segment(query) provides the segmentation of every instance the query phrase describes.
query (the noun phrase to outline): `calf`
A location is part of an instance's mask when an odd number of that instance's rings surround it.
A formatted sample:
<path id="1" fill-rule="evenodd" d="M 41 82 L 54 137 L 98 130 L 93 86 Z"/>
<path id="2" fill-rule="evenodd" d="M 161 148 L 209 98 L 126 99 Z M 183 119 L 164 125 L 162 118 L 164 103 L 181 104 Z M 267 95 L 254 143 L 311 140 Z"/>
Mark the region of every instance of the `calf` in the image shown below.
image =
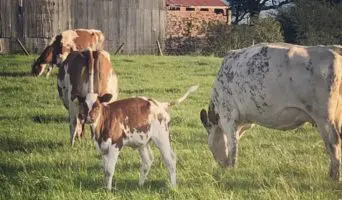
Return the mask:
<path id="1" fill-rule="evenodd" d="M 171 107 L 178 104 L 187 98 L 188 95 L 196 90 L 199 86 L 191 86 L 185 95 L 176 101 L 162 103 L 150 98 L 142 97 L 137 97 L 120 100 L 114 102 L 106 105 L 101 104 L 111 99 L 111 95 L 107 94 L 100 96 L 94 93 L 89 93 L 85 99 L 78 97 L 81 107 L 82 118 L 87 122 L 91 124 L 92 135 L 98 150 L 103 154 L 104 173 L 106 188 L 111 191 L 112 185 L 112 179 L 119 154 L 124 145 L 139 149 L 141 160 L 141 164 L 139 185 L 143 185 L 145 181 L 152 163 L 153 159 L 152 153 L 149 146 L 149 142 L 153 140 L 159 149 L 163 158 L 168 171 L 172 186 L 176 186 L 176 158 L 171 148 L 169 138 L 169 128 L 170 116 L 168 112 Z"/>
<path id="2" fill-rule="evenodd" d="M 307 122 L 315 124 L 325 144 L 330 160 L 329 175 L 335 180 L 340 180 L 341 151 L 342 105 L 342 59 L 340 46 L 309 46 L 311 47 L 279 43 L 281 44 L 260 44 L 252 47 L 231 51 L 225 57 L 214 84 L 210 103 L 207 111 L 203 109 L 200 114 L 201 120 L 208 133 L 208 145 L 215 159 L 223 166 L 234 167 L 237 159 L 239 137 L 254 123 L 270 128 L 281 130 L 287 130 L 296 128 Z"/>
<path id="3" fill-rule="evenodd" d="M 97 51 L 87 50 L 82 52 L 71 52 L 60 68 L 57 77 L 57 87 L 59 95 L 62 100 L 65 107 L 69 111 L 70 129 L 70 141 L 73 146 L 76 137 L 80 138 L 83 134 L 84 126 L 84 121 L 80 119 L 78 111 L 79 111 L 79 105 L 75 96 L 85 97 L 90 92 L 95 92 L 101 95 L 108 93 L 112 95 L 111 101 L 116 100 L 118 95 L 118 82 L 116 74 L 112 67 L 109 54 L 105 50 Z"/>
<path id="4" fill-rule="evenodd" d="M 67 57 L 70 52 L 75 51 L 82 51 L 88 48 L 95 50 L 102 50 L 104 43 L 104 36 L 102 32 L 98 30 L 90 29 L 77 29 L 73 30 L 68 30 L 64 31 L 53 38 L 48 46 L 46 47 L 38 58 L 32 65 L 32 74 L 36 76 L 40 76 L 44 71 L 46 65 L 50 65 L 47 74 L 47 78 L 51 72 L 54 64 L 55 65 L 59 66 Z"/>

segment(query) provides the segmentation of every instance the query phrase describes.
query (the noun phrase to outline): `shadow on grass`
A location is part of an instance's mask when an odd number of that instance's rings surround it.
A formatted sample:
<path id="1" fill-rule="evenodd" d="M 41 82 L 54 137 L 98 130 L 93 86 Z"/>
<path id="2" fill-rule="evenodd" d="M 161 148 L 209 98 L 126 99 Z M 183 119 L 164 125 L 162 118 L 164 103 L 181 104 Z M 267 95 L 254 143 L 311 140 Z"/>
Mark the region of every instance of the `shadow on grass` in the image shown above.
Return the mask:
<path id="1" fill-rule="evenodd" d="M 69 121 L 68 122 L 68 117 L 64 115 L 37 115 L 32 117 L 33 122 L 38 123 L 46 123 L 44 124 L 51 123 L 60 123 L 64 122 L 68 123 Z"/>
<path id="2" fill-rule="evenodd" d="M 57 149 L 65 145 L 65 144 L 61 142 L 49 141 L 23 141 L 22 139 L 18 138 L 3 137 L 0 141 L 0 151 L 3 152 L 14 152 L 18 151 L 24 153 L 30 153 L 34 151 L 41 152 L 46 152 L 47 149 L 55 151 Z"/>
<path id="3" fill-rule="evenodd" d="M 111 192 L 115 193 L 116 192 L 132 191 L 144 189 L 148 189 L 152 191 L 159 191 L 164 188 L 167 188 L 167 180 L 155 180 L 151 181 L 147 180 L 144 184 L 143 186 L 139 186 L 139 179 L 134 180 L 130 179 L 120 179 L 118 180 L 114 175 L 113 179 L 112 188 L 113 188 Z M 74 182 L 74 186 L 78 188 L 81 184 L 83 190 L 86 190 L 94 192 L 102 189 L 104 193 L 106 190 L 104 181 L 104 177 L 103 173 L 102 168 L 98 167 L 99 168 L 96 168 L 97 173 L 101 173 L 101 178 L 89 179 L 89 177 L 80 176 L 75 179 Z"/>
<path id="4" fill-rule="evenodd" d="M 31 76 L 30 73 L 31 72 L 12 72 L 4 71 L 0 71 L 0 77 L 24 77 Z"/>

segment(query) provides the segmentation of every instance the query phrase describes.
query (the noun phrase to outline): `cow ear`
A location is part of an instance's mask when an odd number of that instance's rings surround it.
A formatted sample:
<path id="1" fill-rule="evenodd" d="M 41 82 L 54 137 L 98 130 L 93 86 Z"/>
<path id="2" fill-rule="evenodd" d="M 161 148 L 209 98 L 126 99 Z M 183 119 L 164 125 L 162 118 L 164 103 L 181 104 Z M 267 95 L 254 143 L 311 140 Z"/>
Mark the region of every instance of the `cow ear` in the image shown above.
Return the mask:
<path id="1" fill-rule="evenodd" d="M 202 109 L 200 113 L 200 117 L 201 121 L 205 128 L 206 127 L 207 128 L 209 126 L 208 119 L 207 111 L 204 109 Z"/>
<path id="2" fill-rule="evenodd" d="M 100 102 L 100 103 L 109 102 L 111 100 L 112 96 L 112 94 L 107 93 L 102 96 L 99 96 L 98 99 Z"/>

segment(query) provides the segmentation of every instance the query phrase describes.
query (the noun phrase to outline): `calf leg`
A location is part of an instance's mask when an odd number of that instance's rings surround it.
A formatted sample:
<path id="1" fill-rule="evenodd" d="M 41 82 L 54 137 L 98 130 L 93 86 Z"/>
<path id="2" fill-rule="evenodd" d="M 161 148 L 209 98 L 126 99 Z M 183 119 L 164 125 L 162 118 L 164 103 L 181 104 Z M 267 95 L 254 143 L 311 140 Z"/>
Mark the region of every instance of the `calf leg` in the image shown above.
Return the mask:
<path id="1" fill-rule="evenodd" d="M 329 174 L 332 179 L 337 181 L 341 181 L 341 168 L 340 170 L 341 164 L 341 139 L 340 135 L 331 123 L 327 122 L 324 121 L 326 120 L 318 120 L 316 121 L 317 127 L 321 136 L 324 141 L 327 151 L 330 157 Z"/>
<path id="2" fill-rule="evenodd" d="M 156 131 L 153 136 L 152 139 L 156 144 L 156 145 L 159 149 L 164 160 L 164 162 L 168 170 L 171 183 L 174 188 L 176 185 L 176 157 L 174 153 L 171 148 L 169 138 L 169 133 L 167 130 L 166 123 L 162 123 L 161 122 L 162 126 L 160 129 L 156 129 L 153 131 Z"/>
<path id="3" fill-rule="evenodd" d="M 143 185 L 146 179 L 153 161 L 152 151 L 151 150 L 148 144 L 147 145 L 139 149 L 139 151 L 141 159 L 140 177 L 139 184 L 141 186 Z"/>
<path id="4" fill-rule="evenodd" d="M 112 187 L 112 181 L 114 173 L 115 168 L 120 151 L 120 147 L 119 149 L 115 144 L 109 146 L 108 151 L 103 154 L 103 158 L 104 174 L 105 186 L 108 191 L 111 191 Z"/>

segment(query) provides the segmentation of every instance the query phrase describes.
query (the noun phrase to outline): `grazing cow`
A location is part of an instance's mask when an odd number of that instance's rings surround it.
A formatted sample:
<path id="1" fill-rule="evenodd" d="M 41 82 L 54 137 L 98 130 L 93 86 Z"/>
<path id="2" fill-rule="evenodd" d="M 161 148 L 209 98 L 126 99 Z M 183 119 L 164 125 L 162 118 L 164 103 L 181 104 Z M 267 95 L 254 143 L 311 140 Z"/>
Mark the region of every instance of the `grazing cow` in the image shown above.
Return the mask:
<path id="1" fill-rule="evenodd" d="M 83 136 L 84 122 L 79 117 L 79 102 L 75 99 L 76 95 L 84 98 L 90 92 L 95 92 L 101 95 L 108 93 L 112 95 L 111 101 L 116 100 L 118 95 L 118 82 L 116 73 L 113 71 L 109 55 L 105 50 L 95 51 L 87 50 L 79 53 L 75 51 L 70 53 L 59 69 L 59 72 L 57 78 L 58 93 L 69 113 L 70 127 L 70 141 L 73 146 L 76 137 Z"/>
<path id="2" fill-rule="evenodd" d="M 217 75 L 213 88 L 211 100 L 209 104 L 208 112 L 203 109 L 200 114 L 201 120 L 208 133 L 208 146 L 217 162 L 223 166 L 233 167 L 237 161 L 238 141 L 242 134 L 255 123 L 266 127 L 281 130 L 287 130 L 296 128 L 306 122 L 316 124 L 319 132 L 325 143 L 330 159 L 329 175 L 335 180 L 340 180 L 341 148 L 342 104 L 342 57 L 334 50 L 326 46 L 313 46 L 309 47 L 286 44 L 260 44 L 252 47 L 228 52 Z"/>
<path id="3" fill-rule="evenodd" d="M 119 154 L 123 146 L 127 145 L 133 148 L 138 148 L 141 159 L 141 164 L 139 185 L 143 185 L 146 179 L 153 160 L 153 156 L 148 143 L 153 140 L 159 149 L 169 173 L 169 175 L 172 186 L 176 186 L 176 158 L 171 148 L 169 138 L 169 128 L 170 116 L 168 112 L 171 107 L 180 103 L 185 100 L 190 93 L 196 90 L 199 86 L 191 86 L 185 95 L 176 101 L 162 103 L 150 98 L 142 97 L 136 97 L 115 101 L 106 105 L 101 104 L 111 99 L 111 95 L 106 94 L 102 96 L 94 93 L 89 93 L 86 98 L 78 97 L 81 104 L 81 118 L 90 123 L 94 141 L 98 149 L 103 155 L 104 172 L 106 188 L 111 191 L 112 185 L 112 179 Z"/>
<path id="4" fill-rule="evenodd" d="M 54 64 L 55 65 L 59 66 L 66 58 L 70 52 L 75 51 L 82 51 L 88 48 L 92 48 L 94 50 L 102 50 L 104 42 L 104 36 L 102 32 L 98 30 L 90 29 L 77 29 L 73 30 L 67 30 L 61 33 L 54 37 L 50 43 L 44 50 L 38 58 L 32 65 L 32 74 L 36 76 L 40 76 L 44 71 L 47 64 L 50 66 L 48 70 L 47 75 L 47 78 L 51 72 Z"/>

